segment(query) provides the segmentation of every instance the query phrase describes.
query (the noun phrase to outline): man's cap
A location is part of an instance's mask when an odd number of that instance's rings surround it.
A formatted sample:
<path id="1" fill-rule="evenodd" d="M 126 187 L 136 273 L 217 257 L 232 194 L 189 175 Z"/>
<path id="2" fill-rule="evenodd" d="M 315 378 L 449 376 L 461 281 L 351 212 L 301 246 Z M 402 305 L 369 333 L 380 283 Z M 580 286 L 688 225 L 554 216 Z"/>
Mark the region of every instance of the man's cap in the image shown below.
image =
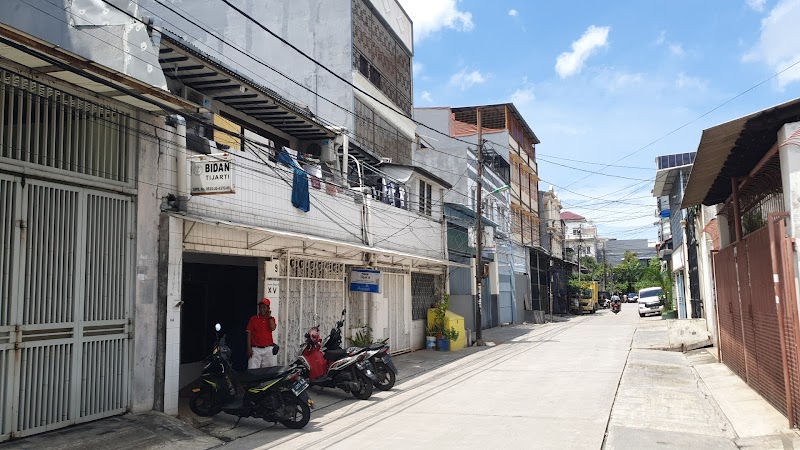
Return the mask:
<path id="1" fill-rule="evenodd" d="M 266 298 L 263 298 L 257 303 L 262 304 L 263 304 L 267 306 L 270 306 L 271 303 L 269 299 L 265 297 Z"/>

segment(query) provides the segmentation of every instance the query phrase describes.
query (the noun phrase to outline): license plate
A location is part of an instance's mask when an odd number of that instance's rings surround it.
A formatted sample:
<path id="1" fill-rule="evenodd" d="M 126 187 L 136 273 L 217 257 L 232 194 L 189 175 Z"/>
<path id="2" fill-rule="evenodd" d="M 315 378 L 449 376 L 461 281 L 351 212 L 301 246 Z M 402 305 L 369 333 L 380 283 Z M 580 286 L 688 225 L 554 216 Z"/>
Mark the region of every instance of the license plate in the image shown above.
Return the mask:
<path id="1" fill-rule="evenodd" d="M 304 378 L 300 378 L 299 380 L 294 383 L 291 389 L 295 396 L 299 396 L 309 385 L 309 384 L 308 380 Z"/>

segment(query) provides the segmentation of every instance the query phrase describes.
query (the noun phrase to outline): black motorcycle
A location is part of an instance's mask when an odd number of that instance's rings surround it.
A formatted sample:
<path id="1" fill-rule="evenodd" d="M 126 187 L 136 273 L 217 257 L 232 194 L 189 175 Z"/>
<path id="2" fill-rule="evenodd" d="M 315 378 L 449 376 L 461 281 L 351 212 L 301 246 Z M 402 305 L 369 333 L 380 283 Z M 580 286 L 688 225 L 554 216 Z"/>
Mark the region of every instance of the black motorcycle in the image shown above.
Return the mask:
<path id="1" fill-rule="evenodd" d="M 398 371 L 389 352 L 390 348 L 387 343 L 388 339 L 383 340 L 385 341 L 371 344 L 365 347 L 352 346 L 344 350 L 350 355 L 355 355 L 363 352 L 367 353 L 366 359 L 371 363 L 376 378 L 373 382 L 375 388 L 384 391 L 389 391 L 395 384 Z M 328 349 L 332 349 L 341 350 L 342 340 L 340 326 L 335 333 L 332 332 L 325 346 Z"/>
<path id="2" fill-rule="evenodd" d="M 310 421 L 310 408 L 313 404 L 305 391 L 309 385 L 309 381 L 302 376 L 303 368 L 295 364 L 283 367 L 277 366 L 238 372 L 234 371 L 230 363 L 230 350 L 225 343 L 225 335 L 216 340 L 212 353 L 206 360 L 202 373 L 192 389 L 189 402 L 190 409 L 197 415 L 207 417 L 223 412 L 238 417 L 237 423 L 244 417 L 255 417 L 270 422 L 278 422 L 291 429 L 302 429 Z M 220 332 L 220 325 L 216 324 L 216 331 Z"/>

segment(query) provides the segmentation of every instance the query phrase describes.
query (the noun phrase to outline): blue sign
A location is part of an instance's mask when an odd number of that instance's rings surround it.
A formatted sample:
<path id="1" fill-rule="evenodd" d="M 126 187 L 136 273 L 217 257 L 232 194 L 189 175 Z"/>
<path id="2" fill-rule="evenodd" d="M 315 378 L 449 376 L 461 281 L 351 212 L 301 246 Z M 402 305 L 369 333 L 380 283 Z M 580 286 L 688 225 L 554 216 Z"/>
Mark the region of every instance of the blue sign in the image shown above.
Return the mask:
<path id="1" fill-rule="evenodd" d="M 377 293 L 381 292 L 380 284 L 381 278 L 381 273 L 379 270 L 369 269 L 357 269 L 355 268 L 351 270 L 350 285 L 350 292 Z"/>

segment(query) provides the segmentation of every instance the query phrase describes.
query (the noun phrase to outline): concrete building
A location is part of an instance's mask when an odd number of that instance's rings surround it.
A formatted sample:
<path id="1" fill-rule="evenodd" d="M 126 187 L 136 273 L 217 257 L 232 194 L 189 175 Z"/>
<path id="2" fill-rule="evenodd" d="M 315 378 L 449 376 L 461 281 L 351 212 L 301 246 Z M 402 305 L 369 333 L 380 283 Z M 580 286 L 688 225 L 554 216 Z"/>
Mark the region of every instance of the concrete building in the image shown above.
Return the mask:
<path id="1" fill-rule="evenodd" d="M 450 108 L 416 108 L 415 119 L 426 126 L 418 128 L 418 133 L 423 136 L 432 134 L 431 128 L 447 136 L 437 135 L 435 147 L 424 142 L 415 154 L 414 164 L 429 168 L 454 187 L 444 194 L 448 233 L 448 254 L 451 261 L 470 266 L 451 269 L 449 286 L 453 311 L 465 317 L 466 329 L 475 330 L 476 307 L 475 264 L 475 247 L 474 232 L 476 223 L 477 163 L 476 155 L 477 135 L 457 135 L 454 110 Z M 511 297 L 509 276 L 505 275 L 504 292 L 501 288 L 501 273 L 510 273 L 510 267 L 500 268 L 501 261 L 511 260 L 507 244 L 511 235 L 511 220 L 510 191 L 502 188 L 510 182 L 510 164 L 496 152 L 484 148 L 484 170 L 482 179 L 484 247 L 483 262 L 488 269 L 482 283 L 482 327 L 488 328 L 514 320 L 514 305 Z M 471 145 L 463 141 L 475 143 Z"/>
<path id="2" fill-rule="evenodd" d="M 648 264 L 650 259 L 658 257 L 655 245 L 650 243 L 647 239 L 624 239 L 608 238 L 602 243 L 601 248 L 598 254 L 598 262 L 605 262 L 612 267 L 619 264 L 623 259 L 626 252 L 629 251 L 637 255 L 638 260 L 643 264 Z"/>
<path id="3" fill-rule="evenodd" d="M 673 302 L 679 318 L 701 318 L 703 305 L 700 293 L 699 275 L 697 271 L 697 252 L 696 243 L 693 238 L 690 243 L 687 237 L 687 223 L 695 223 L 689 216 L 690 212 L 681 207 L 685 188 L 695 159 L 696 152 L 658 156 L 656 162 L 658 168 L 653 193 L 660 201 L 658 220 L 662 223 L 661 236 L 670 236 L 670 244 L 664 243 L 662 248 L 671 250 L 667 266 L 673 278 Z M 669 218 L 669 230 L 663 229 L 666 216 Z M 660 209 L 668 205 L 669 214 L 662 214 Z"/>
<path id="4" fill-rule="evenodd" d="M 563 211 L 560 216 L 565 225 L 565 256 L 567 260 L 578 263 L 579 254 L 581 258 L 589 256 L 597 260 L 598 256 L 598 244 L 601 240 L 598 236 L 597 229 L 595 225 L 584 217 L 569 211 Z"/>
<path id="5" fill-rule="evenodd" d="M 158 366 L 158 311 L 157 166 L 165 136 L 163 116 L 168 110 L 198 111 L 195 105 L 164 90 L 167 81 L 158 67 L 158 33 L 150 33 L 145 23 L 129 19 L 137 4 L 118 1 L 121 10 L 99 8 L 96 2 L 77 0 L 59 6 L 47 1 L 15 2 L 0 9 L 0 240 L 0 440 L 26 436 L 130 411 L 139 412 L 153 409 L 156 402 L 155 372 Z"/>
<path id="6" fill-rule="evenodd" d="M 549 191 L 539 191 L 539 198 L 540 234 L 542 238 L 542 245 L 548 257 L 544 262 L 538 260 L 538 278 L 534 277 L 533 261 L 531 271 L 533 280 L 539 279 L 540 292 L 544 290 L 544 294 L 538 296 L 541 300 L 541 310 L 546 314 L 552 313 L 563 314 L 568 313 L 568 301 L 567 276 L 577 265 L 565 260 L 565 241 L 566 224 L 561 218 L 562 204 L 552 185 Z M 536 306 L 532 305 L 531 310 L 537 310 Z"/>

